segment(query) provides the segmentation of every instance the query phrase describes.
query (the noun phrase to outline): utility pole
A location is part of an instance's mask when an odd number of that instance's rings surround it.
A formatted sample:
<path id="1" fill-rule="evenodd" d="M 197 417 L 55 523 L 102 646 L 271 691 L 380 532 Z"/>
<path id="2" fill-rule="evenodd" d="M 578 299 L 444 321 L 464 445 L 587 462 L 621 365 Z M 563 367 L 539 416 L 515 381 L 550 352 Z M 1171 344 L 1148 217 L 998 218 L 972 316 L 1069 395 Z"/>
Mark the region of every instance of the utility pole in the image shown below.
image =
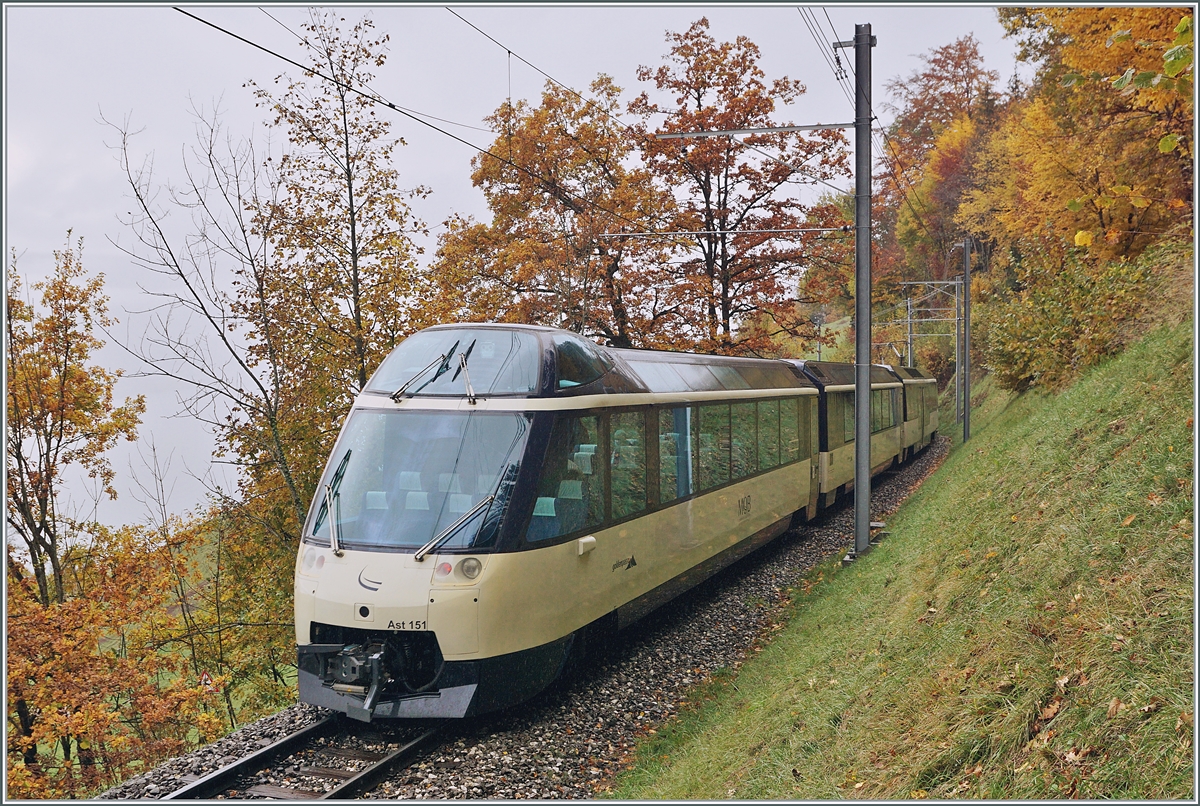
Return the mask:
<path id="1" fill-rule="evenodd" d="M 911 295 L 906 297 L 907 309 L 907 314 L 906 318 L 907 328 L 907 365 L 911 367 L 915 366 L 914 355 L 913 334 L 912 301 Z"/>
<path id="2" fill-rule="evenodd" d="M 855 57 L 855 296 L 856 349 L 855 354 L 855 442 L 854 555 L 864 554 L 870 548 L 870 417 L 871 317 L 871 134 L 872 116 L 871 93 L 871 49 L 877 42 L 871 31 L 871 23 L 855 25 L 855 36 L 853 42 L 835 42 L 834 48 L 854 47 Z"/>
<path id="3" fill-rule="evenodd" d="M 962 417 L 963 421 L 962 442 L 968 442 L 970 435 L 970 290 L 970 275 L 971 267 L 970 252 L 971 244 L 970 239 L 966 238 L 963 243 L 964 267 L 963 294 L 963 331 L 964 335 L 963 356 L 964 400 Z"/>
<path id="4" fill-rule="evenodd" d="M 960 422 L 962 418 L 962 393 L 961 370 L 962 366 L 961 353 L 961 325 L 962 319 L 961 310 L 961 284 L 955 284 L 955 323 L 954 327 L 955 339 L 955 402 L 956 406 L 955 417 L 955 423 Z"/>

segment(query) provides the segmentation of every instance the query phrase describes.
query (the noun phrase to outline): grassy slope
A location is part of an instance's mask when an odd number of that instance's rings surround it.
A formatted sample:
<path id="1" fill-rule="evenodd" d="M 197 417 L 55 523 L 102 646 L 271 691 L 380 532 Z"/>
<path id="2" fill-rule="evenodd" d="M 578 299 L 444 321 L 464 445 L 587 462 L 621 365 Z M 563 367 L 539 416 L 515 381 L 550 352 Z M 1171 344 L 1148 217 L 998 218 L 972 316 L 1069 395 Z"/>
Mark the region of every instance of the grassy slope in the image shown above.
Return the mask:
<path id="1" fill-rule="evenodd" d="M 739 673 L 709 683 L 697 707 L 640 744 L 635 765 L 615 782 L 614 796 L 642 798 L 757 798 L 1054 797 L 1177 798 L 1193 796 L 1193 727 L 1192 322 L 1160 329 L 1056 396 L 990 394 L 973 416 L 972 441 L 957 450 L 890 522 L 891 537 L 849 569 L 825 564 L 795 594 L 783 627 Z"/>

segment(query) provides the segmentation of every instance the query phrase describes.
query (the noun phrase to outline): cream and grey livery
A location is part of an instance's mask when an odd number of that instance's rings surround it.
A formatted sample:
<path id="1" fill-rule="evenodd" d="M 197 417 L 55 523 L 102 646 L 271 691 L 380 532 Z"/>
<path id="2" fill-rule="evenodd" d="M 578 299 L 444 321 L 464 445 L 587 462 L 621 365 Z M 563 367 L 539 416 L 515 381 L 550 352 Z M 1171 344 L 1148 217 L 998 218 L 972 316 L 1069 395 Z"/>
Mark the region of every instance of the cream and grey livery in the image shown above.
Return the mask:
<path id="1" fill-rule="evenodd" d="M 916 368 L 872 365 L 869 373 L 871 410 L 870 467 L 873 474 L 904 460 L 930 443 L 938 428 L 936 380 Z M 819 444 L 817 496 L 820 508 L 826 507 L 854 488 L 855 436 L 855 389 L 854 366 L 850 364 L 807 360 L 787 360 L 818 387 L 820 394 L 818 437 Z"/>
<path id="2" fill-rule="evenodd" d="M 355 401 L 324 472 L 304 528 L 296 564 L 295 607 L 300 699 L 363 719 L 472 716 L 516 704 L 544 689 L 587 642 L 622 627 L 785 531 L 794 516 L 814 517 L 822 487 L 824 394 L 798 365 L 782 361 L 600 347 L 565 330 L 515 325 L 457 325 L 429 328 L 408 338 L 390 354 Z"/>

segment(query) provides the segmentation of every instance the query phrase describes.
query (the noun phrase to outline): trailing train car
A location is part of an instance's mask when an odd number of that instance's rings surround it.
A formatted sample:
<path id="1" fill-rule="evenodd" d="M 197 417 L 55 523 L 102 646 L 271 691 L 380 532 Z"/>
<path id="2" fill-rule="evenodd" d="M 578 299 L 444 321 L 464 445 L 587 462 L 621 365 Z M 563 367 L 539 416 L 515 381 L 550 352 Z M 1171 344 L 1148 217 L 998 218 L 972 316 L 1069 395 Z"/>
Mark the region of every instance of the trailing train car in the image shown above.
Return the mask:
<path id="1" fill-rule="evenodd" d="M 837 480 L 825 441 L 827 401 L 841 391 L 814 382 L 802 363 L 600 347 L 565 330 L 515 325 L 461 325 L 432 327 L 408 338 L 388 356 L 355 401 L 334 447 L 303 530 L 296 563 L 295 610 L 300 699 L 363 719 L 472 716 L 526 700 L 547 686 L 587 639 L 620 628 L 784 532 L 797 514 L 811 519 L 820 503 L 822 461 L 829 463 L 829 483 Z M 901 452 L 897 404 L 892 403 L 895 451 Z"/>
<path id="2" fill-rule="evenodd" d="M 902 444 L 904 453 L 902 461 L 914 455 L 930 443 L 938 431 L 938 400 L 936 379 L 915 367 L 887 366 L 888 370 L 903 382 L 903 415 Z"/>
<path id="3" fill-rule="evenodd" d="M 819 430 L 818 491 L 820 508 L 828 507 L 840 496 L 853 489 L 855 468 L 855 390 L 854 365 L 831 362 L 787 360 L 819 388 Z M 898 462 L 904 453 L 902 424 L 903 400 L 903 382 L 884 365 L 872 365 L 870 369 L 871 399 L 871 427 L 870 460 L 872 475 Z"/>

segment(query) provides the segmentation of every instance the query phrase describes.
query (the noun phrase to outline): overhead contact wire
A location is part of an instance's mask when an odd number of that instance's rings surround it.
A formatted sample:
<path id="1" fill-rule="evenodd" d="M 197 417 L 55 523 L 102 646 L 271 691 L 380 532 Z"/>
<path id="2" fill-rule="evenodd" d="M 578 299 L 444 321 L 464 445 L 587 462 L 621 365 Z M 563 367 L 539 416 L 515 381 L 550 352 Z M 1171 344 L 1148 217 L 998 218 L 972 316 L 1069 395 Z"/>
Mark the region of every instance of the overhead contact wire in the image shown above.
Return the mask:
<path id="1" fill-rule="evenodd" d="M 349 84 L 322 73 L 315 68 L 306 66 L 253 41 L 197 16 L 178 7 L 173 7 L 179 12 L 216 30 L 292 65 L 306 72 L 353 92 L 371 102 L 387 107 L 460 143 L 476 151 L 482 155 L 490 157 L 510 166 L 540 182 L 552 185 L 566 196 L 576 201 L 585 203 L 619 220 L 636 227 L 637 223 L 585 197 L 579 197 L 545 177 L 541 176 L 522 166 L 421 119 L 417 115 L 378 96 L 373 96 Z M 691 244 L 679 244 L 687 247 Z"/>

